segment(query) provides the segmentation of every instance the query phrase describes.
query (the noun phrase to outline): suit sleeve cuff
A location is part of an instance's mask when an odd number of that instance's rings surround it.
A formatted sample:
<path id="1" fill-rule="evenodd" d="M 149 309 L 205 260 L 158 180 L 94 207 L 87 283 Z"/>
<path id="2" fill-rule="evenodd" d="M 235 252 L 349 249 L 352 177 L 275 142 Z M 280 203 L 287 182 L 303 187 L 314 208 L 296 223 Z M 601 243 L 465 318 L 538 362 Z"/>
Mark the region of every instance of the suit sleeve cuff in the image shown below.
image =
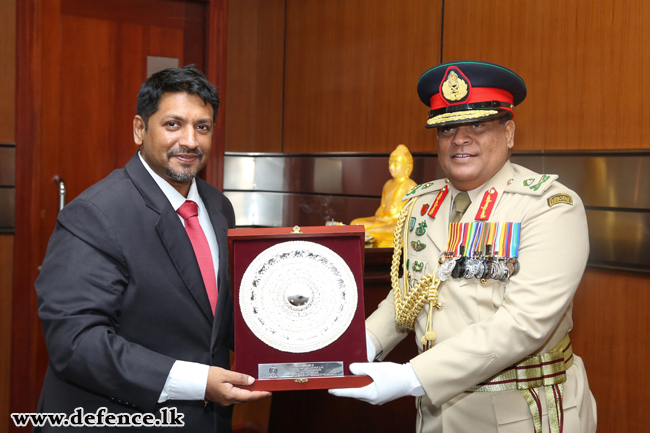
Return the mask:
<path id="1" fill-rule="evenodd" d="M 168 400 L 204 400 L 208 377 L 209 366 L 197 363 L 176 360 L 170 371 L 157 403 L 162 403 Z"/>

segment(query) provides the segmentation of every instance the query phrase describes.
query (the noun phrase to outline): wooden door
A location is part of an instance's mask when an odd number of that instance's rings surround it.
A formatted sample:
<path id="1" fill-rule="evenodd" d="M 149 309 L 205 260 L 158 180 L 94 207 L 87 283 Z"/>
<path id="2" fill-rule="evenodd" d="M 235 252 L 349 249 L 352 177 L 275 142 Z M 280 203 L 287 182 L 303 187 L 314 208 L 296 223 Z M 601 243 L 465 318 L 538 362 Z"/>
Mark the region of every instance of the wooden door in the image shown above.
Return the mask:
<path id="1" fill-rule="evenodd" d="M 25 0 L 17 4 L 17 159 L 17 195 L 13 311 L 11 412 L 31 412 L 35 411 L 48 358 L 36 312 L 36 301 L 33 287 L 38 265 L 42 262 L 58 211 L 58 185 L 52 180 L 56 175 L 65 181 L 68 202 L 87 188 L 127 162 L 136 150 L 132 136 L 132 123 L 139 86 L 147 77 L 147 56 L 177 58 L 180 65 L 195 63 L 219 89 L 224 75 L 224 34 L 225 0 Z M 204 177 L 219 188 L 223 147 L 223 114 L 221 109 L 216 128 L 214 149 Z"/>

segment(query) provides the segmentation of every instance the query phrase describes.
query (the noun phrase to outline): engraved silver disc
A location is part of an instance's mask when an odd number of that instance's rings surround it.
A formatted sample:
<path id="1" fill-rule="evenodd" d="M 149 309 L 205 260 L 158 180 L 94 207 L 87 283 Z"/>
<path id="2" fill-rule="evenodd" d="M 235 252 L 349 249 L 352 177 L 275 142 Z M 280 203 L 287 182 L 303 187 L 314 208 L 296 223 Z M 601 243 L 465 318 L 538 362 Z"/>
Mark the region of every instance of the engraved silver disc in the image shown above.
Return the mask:
<path id="1" fill-rule="evenodd" d="M 241 313 L 247 325 L 258 338 L 273 348 L 286 352 L 303 353 L 320 349 L 337 340 L 348 328 L 356 311 L 358 299 L 357 288 L 353 273 L 343 259 L 331 249 L 313 242 L 303 241 L 290 241 L 277 244 L 260 253 L 249 265 L 242 279 L 239 295 Z"/>

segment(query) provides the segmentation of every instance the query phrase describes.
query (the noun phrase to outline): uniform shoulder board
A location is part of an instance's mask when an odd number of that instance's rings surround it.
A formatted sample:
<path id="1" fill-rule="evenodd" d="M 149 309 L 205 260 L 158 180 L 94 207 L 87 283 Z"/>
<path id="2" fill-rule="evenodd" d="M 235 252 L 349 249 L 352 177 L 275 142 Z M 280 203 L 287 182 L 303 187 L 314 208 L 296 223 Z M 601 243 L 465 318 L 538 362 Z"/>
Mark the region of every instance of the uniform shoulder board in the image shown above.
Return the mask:
<path id="1" fill-rule="evenodd" d="M 520 166 L 513 164 L 515 168 L 515 177 L 509 181 L 504 191 L 505 192 L 515 193 L 529 195 L 540 196 L 544 194 L 553 183 L 557 180 L 559 176 L 554 174 L 539 174 Z"/>
<path id="2" fill-rule="evenodd" d="M 447 183 L 447 179 L 440 179 L 438 180 L 421 184 L 414 187 L 402 198 L 402 201 L 405 201 L 415 197 L 442 189 Z"/>

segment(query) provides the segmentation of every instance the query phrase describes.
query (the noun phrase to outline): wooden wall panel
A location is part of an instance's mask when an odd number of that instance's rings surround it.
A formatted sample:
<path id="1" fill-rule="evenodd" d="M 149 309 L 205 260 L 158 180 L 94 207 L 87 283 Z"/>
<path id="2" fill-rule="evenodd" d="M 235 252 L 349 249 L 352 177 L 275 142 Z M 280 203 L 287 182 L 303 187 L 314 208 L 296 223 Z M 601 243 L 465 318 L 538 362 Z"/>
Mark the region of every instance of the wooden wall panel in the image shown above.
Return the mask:
<path id="1" fill-rule="evenodd" d="M 273 396 L 261 400 L 235 405 L 233 411 L 232 424 L 234 433 L 258 433 L 267 432 L 269 427 L 269 418 Z"/>
<path id="2" fill-rule="evenodd" d="M 119 167 L 131 158 L 137 148 L 132 138 L 132 123 L 136 108 L 137 95 L 141 84 L 132 77 L 141 77 L 143 82 L 147 74 L 146 55 L 164 56 L 162 54 L 169 54 L 169 50 L 165 51 L 158 49 L 158 54 L 149 54 L 157 48 L 148 46 L 157 43 L 152 39 L 151 28 L 144 28 L 140 25 L 129 23 L 116 23 L 112 34 L 115 38 L 117 47 L 131 47 L 127 50 L 117 48 L 114 54 L 115 64 L 128 65 L 130 74 L 119 74 L 113 75 L 115 82 L 115 88 L 120 90 L 113 93 L 111 105 L 124 108 L 120 110 L 113 110 L 115 118 L 114 132 L 112 138 L 120 141 L 114 147 L 114 152 L 111 156 L 112 167 Z M 173 45 L 175 54 L 181 51 L 178 45 Z"/>
<path id="3" fill-rule="evenodd" d="M 66 182 L 69 200 L 75 197 L 90 185 L 100 180 L 114 169 L 113 150 L 122 144 L 128 145 L 131 138 L 129 121 L 125 124 L 116 123 L 120 119 L 105 119 L 105 114 L 95 108 L 100 104 L 111 106 L 115 95 L 119 93 L 110 77 L 114 72 L 114 65 L 112 37 L 115 24 L 109 21 L 75 16 L 63 16 L 61 20 L 61 58 L 65 59 L 56 71 L 61 79 L 50 83 L 60 83 L 60 86 L 49 86 L 45 79 L 44 90 L 61 112 L 67 113 L 62 123 L 58 110 L 47 111 L 44 117 L 42 143 L 43 171 L 52 170 L 52 176 L 59 174 Z M 57 188 L 50 179 L 44 178 L 43 191 L 52 190 L 52 199 L 56 198 Z M 65 94 L 80 88 L 84 89 L 83 99 L 67 98 Z M 43 68 L 47 71 L 55 71 L 49 65 L 55 65 L 56 57 Z M 80 165 L 74 156 L 80 157 L 86 163 Z M 43 209 L 57 209 L 43 205 Z M 50 203 L 50 198 L 45 192 L 45 197 Z M 66 145 L 56 145 L 57 141 Z"/>
<path id="4" fill-rule="evenodd" d="M 9 424 L 10 404 L 11 360 L 12 306 L 13 257 L 14 234 L 0 234 L 0 433 L 7 433 Z M 16 0 L 2 0 L 0 4 L 0 120 L 0 142 L 11 143 L 15 142 L 15 91 L 16 77 L 15 73 L 16 61 Z"/>
<path id="5" fill-rule="evenodd" d="M 15 45 L 16 41 L 15 37 L 16 25 L 15 0 L 4 0 L 0 2 L 0 120 L 0 142 L 15 142 L 15 71 Z"/>
<path id="6" fill-rule="evenodd" d="M 173 0 L 155 0 L 156 4 L 152 5 L 151 0 L 121 0 L 99 1 L 77 0 L 58 0 L 61 4 L 61 10 L 62 14 L 122 22 L 129 22 L 143 25 L 149 25 L 180 29 L 185 28 L 185 3 Z"/>
<path id="7" fill-rule="evenodd" d="M 445 4 L 443 47 L 443 60 L 476 59 L 502 64 L 518 72 L 527 83 L 529 96 L 515 111 L 517 124 L 516 149 L 629 149 L 650 148 L 650 122 L 645 121 L 644 103 L 650 99 L 650 52 L 647 47 L 650 36 L 650 3 L 645 0 L 604 0 L 595 2 L 588 0 L 546 1 L 490 0 L 447 0 Z M 479 33 L 467 29 L 486 29 Z"/>
<path id="8" fill-rule="evenodd" d="M 206 17 L 207 24 L 206 29 L 206 47 L 204 68 L 208 79 L 215 86 L 221 97 L 225 97 L 227 37 L 227 0 L 210 0 Z M 221 104 L 216 119 L 212 150 L 209 161 L 202 173 L 205 180 L 219 189 L 223 187 L 223 157 L 225 146 L 225 117 L 223 108 Z M 194 61 L 186 50 L 187 61 Z"/>
<path id="9" fill-rule="evenodd" d="M 156 26 L 149 26 L 147 29 L 146 41 L 148 41 L 149 45 L 148 55 L 153 56 L 170 57 L 170 53 L 176 53 L 179 59 L 179 66 L 185 66 L 182 55 L 184 46 L 183 29 L 173 29 Z"/>
<path id="10" fill-rule="evenodd" d="M 360 0 L 352 2 L 344 0 L 287 0 L 284 141 L 284 152 L 302 152 L 361 151 L 389 152 L 402 142 L 413 151 L 431 151 L 435 142 L 435 134 L 424 129 L 428 110 L 418 99 L 416 89 L 418 78 L 424 71 L 440 62 L 440 46 L 441 0 L 385 1 L 380 4 L 372 0 Z"/>
<path id="11" fill-rule="evenodd" d="M 224 102 L 225 114 L 225 150 L 245 152 L 282 152 L 283 95 L 285 10 L 285 0 L 241 0 L 228 2 L 228 22 L 226 74 L 226 87 L 229 93 Z"/>
<path id="12" fill-rule="evenodd" d="M 9 419 L 9 413 L 11 365 L 11 348 L 12 292 L 13 242 L 15 236 L 8 234 L 0 234 L 0 432 L 7 432 L 7 423 Z"/>
<path id="13" fill-rule="evenodd" d="M 596 399 L 598 407 L 598 431 L 607 432 L 628 433 L 646 431 L 650 422 L 650 414 L 642 403 L 650 399 L 650 373 L 646 363 L 650 355 L 650 346 L 646 343 L 650 337 L 650 275 L 646 274 L 589 269 L 585 274 L 574 301 L 574 329 L 571 333 L 575 353 L 582 357 L 586 367 L 591 389 Z"/>
<path id="14" fill-rule="evenodd" d="M 192 64 L 207 75 L 208 74 L 206 62 L 206 31 L 210 25 L 206 17 L 210 13 L 209 9 L 209 5 L 196 3 L 185 3 L 185 21 L 183 38 L 184 44 L 183 57 L 183 63 L 181 66 Z M 217 82 L 212 84 L 218 86 Z"/>

